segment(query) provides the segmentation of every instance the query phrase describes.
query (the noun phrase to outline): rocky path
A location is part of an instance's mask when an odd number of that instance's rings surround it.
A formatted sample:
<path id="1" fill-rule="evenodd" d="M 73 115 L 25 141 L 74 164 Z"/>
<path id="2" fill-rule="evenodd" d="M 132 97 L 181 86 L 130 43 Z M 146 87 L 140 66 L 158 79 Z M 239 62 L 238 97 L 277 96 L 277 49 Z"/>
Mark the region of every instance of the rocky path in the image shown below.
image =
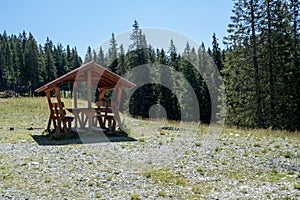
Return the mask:
<path id="1" fill-rule="evenodd" d="M 129 135 L 136 140 L 132 141 L 111 142 L 108 138 L 101 141 L 97 138 L 82 138 L 82 141 L 93 141 L 82 144 L 49 145 L 40 145 L 34 140 L 28 139 L 24 140 L 16 138 L 15 142 L 0 141 L 0 199 L 156 199 L 300 199 L 300 136 L 296 134 L 284 136 L 284 134 L 273 135 L 252 131 L 245 131 L 224 129 L 222 133 L 208 133 L 203 129 L 185 128 L 170 130 L 161 130 L 157 125 L 142 126 L 137 119 Z M 41 130 L 33 130 L 27 134 L 38 134 Z M 0 133 L 1 137 L 7 133 L 1 129 Z"/>

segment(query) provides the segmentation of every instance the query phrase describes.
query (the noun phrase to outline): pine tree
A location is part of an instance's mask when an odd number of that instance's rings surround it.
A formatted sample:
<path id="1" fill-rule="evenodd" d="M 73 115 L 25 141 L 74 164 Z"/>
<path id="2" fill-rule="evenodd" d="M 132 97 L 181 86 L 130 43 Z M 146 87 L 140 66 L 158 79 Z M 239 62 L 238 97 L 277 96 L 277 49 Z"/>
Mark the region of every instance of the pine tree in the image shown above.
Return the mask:
<path id="1" fill-rule="evenodd" d="M 118 59 L 117 63 L 118 63 L 116 70 L 116 73 L 122 76 L 123 75 L 126 73 L 125 55 L 125 53 L 122 43 L 120 46 L 120 51 L 118 55 Z"/>
<path id="2" fill-rule="evenodd" d="M 228 101 L 228 114 L 227 123 L 243 126 L 261 126 L 262 120 L 261 105 L 262 107 L 261 92 L 261 80 L 259 76 L 260 73 L 258 63 L 258 45 L 257 36 L 259 21 L 260 19 L 259 8 L 257 0 L 250 0 L 249 2 L 241 0 L 237 0 L 234 4 L 233 15 L 231 18 L 232 22 L 228 27 L 229 27 L 228 31 L 229 35 L 225 40 L 226 44 L 231 44 L 232 51 L 228 51 L 226 56 L 227 58 L 224 69 L 221 74 L 224 74 L 224 81 L 226 85 L 226 93 Z"/>
<path id="3" fill-rule="evenodd" d="M 171 91 L 166 91 L 168 92 L 170 96 L 165 100 L 165 104 L 168 104 L 166 109 L 168 114 L 168 118 L 174 120 L 180 120 L 181 118 L 181 110 L 179 104 L 180 96 L 175 94 L 175 92 L 179 89 L 175 87 L 178 87 L 180 84 L 180 79 L 176 78 L 177 73 L 179 73 L 179 69 L 180 57 L 177 53 L 177 49 L 172 39 L 168 50 L 169 55 L 168 64 L 174 70 L 176 74 L 172 74 L 172 72 L 169 76 L 172 83 L 169 83 L 171 87 Z"/>
<path id="4" fill-rule="evenodd" d="M 16 92 L 18 92 L 18 88 L 20 76 L 20 61 L 19 56 L 21 48 L 20 43 L 16 35 L 13 35 L 11 39 L 11 48 L 12 70 L 13 70 L 12 77 L 12 90 Z"/>
<path id="5" fill-rule="evenodd" d="M 118 61 L 117 58 L 118 52 L 117 43 L 113 32 L 112 35 L 112 36 L 110 40 L 110 46 L 108 50 L 108 57 L 107 61 L 108 59 L 107 65 L 109 69 L 113 72 L 116 72 L 116 69 L 118 65 Z"/>
<path id="6" fill-rule="evenodd" d="M 155 78 L 159 84 L 154 85 L 153 90 L 154 88 L 157 100 L 157 104 L 162 105 L 165 109 L 170 118 L 171 113 L 170 112 L 169 104 L 166 102 L 171 102 L 171 96 L 170 89 L 173 89 L 171 88 L 167 88 L 162 84 L 165 84 L 171 86 L 172 80 L 173 82 L 171 75 L 168 71 L 169 70 L 162 70 L 164 69 L 167 68 L 168 60 L 168 59 L 163 49 L 159 50 L 157 50 L 157 65 L 161 70 L 159 71 L 155 71 L 153 72 L 154 76 L 153 78 Z M 156 110 L 157 117 L 163 117 L 162 114 L 162 110 L 159 109 L 162 107 L 158 107 L 158 110 Z"/>
<path id="7" fill-rule="evenodd" d="M 39 82 L 38 83 L 39 78 L 38 59 L 38 47 L 36 42 L 31 33 L 29 33 L 28 39 L 26 43 L 24 55 L 25 61 L 25 70 L 26 68 L 25 74 L 21 74 L 23 75 L 23 79 L 27 82 L 29 89 L 28 87 L 28 92 L 30 96 L 33 95 L 34 90 L 39 87 L 38 86 Z"/>
<path id="8" fill-rule="evenodd" d="M 84 63 L 89 63 L 87 62 L 93 61 L 92 48 L 89 46 L 88 45 L 87 51 L 85 57 Z"/>
<path id="9" fill-rule="evenodd" d="M 70 70 L 76 69 L 77 68 L 81 66 L 82 62 L 82 60 L 78 54 L 77 50 L 76 48 L 72 48 L 71 53 L 71 59 L 70 64 L 71 68 Z"/>
<path id="10" fill-rule="evenodd" d="M 215 32 L 213 35 L 212 50 L 212 57 L 216 66 L 217 66 L 217 67 L 220 72 L 223 68 L 222 55 L 221 48 L 220 50 L 219 46 Z"/>
<path id="11" fill-rule="evenodd" d="M 93 49 L 92 54 L 93 56 L 92 60 L 96 62 L 97 62 L 98 57 L 95 49 Z"/>
<path id="12" fill-rule="evenodd" d="M 39 74 L 39 86 L 40 86 L 46 83 L 47 78 L 46 71 L 45 61 L 44 50 L 42 46 L 43 45 L 39 45 L 38 58 Z M 36 95 L 40 95 L 42 94 L 38 94 Z"/>
<path id="13" fill-rule="evenodd" d="M 45 65 L 46 71 L 46 78 L 45 83 L 49 82 L 53 80 L 57 77 L 57 70 L 55 66 L 55 61 L 53 55 L 53 44 L 52 42 L 48 37 L 44 46 Z"/>
<path id="14" fill-rule="evenodd" d="M 11 60 L 11 55 L 10 57 L 11 51 L 9 45 L 9 39 L 5 31 L 4 32 L 2 36 L 2 42 L 0 56 L 1 59 L 0 74 L 2 74 L 2 90 L 9 90 L 10 88 L 10 80 L 12 75 Z"/>
<path id="15" fill-rule="evenodd" d="M 173 41 L 172 39 L 170 42 L 169 52 L 168 50 L 168 52 L 170 55 L 170 60 L 169 64 L 177 71 L 179 71 L 179 57 L 177 53 L 177 50 Z"/>
<path id="16" fill-rule="evenodd" d="M 294 102 L 294 107 L 295 107 L 294 111 L 295 115 L 294 120 L 294 129 L 300 130 L 300 123 L 299 125 L 300 117 L 300 92 L 299 94 L 300 88 L 300 57 L 300 15 L 299 11 L 300 7 L 300 2 L 297 0 L 290 0 L 291 15 L 292 25 L 292 31 L 291 35 L 292 41 L 291 40 L 292 45 L 291 46 L 292 62 L 292 67 L 291 72 L 293 75 L 291 83 L 288 87 L 289 88 L 293 88 L 293 91 L 291 91 L 292 96 L 292 100 L 290 101 Z"/>
<path id="17" fill-rule="evenodd" d="M 186 107 L 182 108 L 186 111 L 181 113 L 183 119 L 188 120 L 195 120 L 199 121 L 201 119 L 195 119 L 195 117 L 200 113 L 196 113 L 199 107 L 199 103 L 198 96 L 200 96 L 199 83 L 199 74 L 196 68 L 197 66 L 197 56 L 195 48 L 190 46 L 188 42 L 187 42 L 182 58 L 180 61 L 180 72 L 182 72 L 184 76 L 185 80 L 187 80 L 191 87 L 192 87 L 192 91 L 190 90 L 187 91 L 189 95 L 185 95 L 181 96 L 181 101 L 179 102 L 183 102 L 185 103 L 180 103 L 181 105 Z M 184 84 L 183 80 L 181 85 L 179 86 L 184 90 L 185 90 L 190 87 Z M 193 99 L 190 95 L 191 92 L 194 93 L 197 99 Z"/>
<path id="18" fill-rule="evenodd" d="M 101 46 L 100 47 L 97 57 L 97 63 L 104 67 L 106 66 L 105 63 L 105 58 L 103 50 Z"/>
<path id="19" fill-rule="evenodd" d="M 266 0 L 262 1 L 254 0 L 248 1 L 236 1 L 232 22 L 229 26 L 229 37 L 226 39 L 230 45 L 230 49 L 226 53 L 226 60 L 224 70 L 229 114 L 227 120 L 227 122 L 237 125 L 252 127 L 273 128 L 281 128 L 293 130 L 299 127 L 297 121 L 297 105 L 298 93 L 295 89 L 299 82 L 297 66 L 298 61 L 294 59 L 297 54 L 297 48 L 294 44 L 298 42 L 299 38 L 295 39 L 297 23 L 298 9 L 294 7 L 298 1 L 284 1 Z"/>
<path id="20" fill-rule="evenodd" d="M 57 76 L 59 77 L 65 74 L 66 73 L 65 68 L 65 67 L 67 64 L 67 60 L 62 44 L 58 44 L 56 48 L 54 45 L 54 50 L 53 52 L 55 63 L 56 68 L 57 72 Z"/>
<path id="21" fill-rule="evenodd" d="M 141 65 L 148 64 L 150 60 L 149 55 L 149 50 L 145 44 L 147 43 L 146 38 L 142 31 L 139 27 L 138 23 L 135 21 L 133 25 L 133 29 L 130 38 L 132 42 L 129 46 L 129 53 L 128 51 L 125 58 L 126 70 L 130 70 Z M 135 116 L 140 116 L 147 117 L 148 115 L 149 106 L 153 105 L 153 101 L 155 94 L 154 90 L 151 84 L 143 86 L 135 91 L 131 98 L 129 103 L 130 113 Z M 148 75 L 152 73 L 151 71 L 146 71 L 138 77 L 131 77 L 134 79 L 133 82 L 138 82 L 142 80 L 147 82 L 151 82 L 151 77 Z"/>
<path id="22" fill-rule="evenodd" d="M 141 48 L 141 43 L 140 38 L 141 40 L 140 34 L 140 30 L 138 22 L 135 19 L 133 26 L 132 24 L 133 28 L 133 31 L 131 35 L 130 36 L 131 41 L 132 39 L 132 43 L 129 47 L 130 52 L 132 50 L 136 50 Z"/>
<path id="23" fill-rule="evenodd" d="M 211 115 L 211 100 L 209 91 L 206 83 L 205 80 L 208 81 L 210 75 L 211 76 L 212 75 L 211 70 L 208 70 L 214 68 L 214 64 L 211 57 L 207 51 L 205 46 L 203 42 L 202 43 L 198 49 L 198 71 L 200 72 L 199 83 L 199 92 L 198 97 L 200 112 L 200 118 L 201 122 L 206 123 L 210 123 Z"/>

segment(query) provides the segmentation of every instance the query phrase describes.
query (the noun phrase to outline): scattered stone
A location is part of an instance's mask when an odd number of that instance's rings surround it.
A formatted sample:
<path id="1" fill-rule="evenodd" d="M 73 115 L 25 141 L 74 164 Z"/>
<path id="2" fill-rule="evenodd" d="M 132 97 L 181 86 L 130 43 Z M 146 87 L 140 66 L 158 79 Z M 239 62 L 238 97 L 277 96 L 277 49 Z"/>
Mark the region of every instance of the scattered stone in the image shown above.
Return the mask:
<path id="1" fill-rule="evenodd" d="M 31 165 L 39 165 L 41 163 L 37 162 L 31 162 Z"/>
<path id="2" fill-rule="evenodd" d="M 143 136 L 147 142 L 103 142 L 88 144 L 56 145 L 40 145 L 20 140 L 15 144 L 0 143 L 0 175 L 0 198 L 5 199 L 54 199 L 58 198 L 75 199 L 129 199 L 135 194 L 141 199 L 158 199 L 157 193 L 163 190 L 166 194 L 165 199 L 188 199 L 192 196 L 196 199 L 242 199 L 250 197 L 254 199 L 297 199 L 299 191 L 297 184 L 300 166 L 298 157 L 294 156 L 290 159 L 285 159 L 280 153 L 290 151 L 290 147 L 296 145 L 298 141 L 289 140 L 290 145 L 286 146 L 287 141 L 278 139 L 275 143 L 280 145 L 281 149 L 271 148 L 264 153 L 252 145 L 257 141 L 253 138 L 249 138 L 246 134 L 239 133 L 239 137 L 233 138 L 237 133 L 229 133 L 230 137 L 226 134 L 222 135 L 221 139 L 209 140 L 206 134 L 201 134 L 201 139 L 188 129 L 181 128 L 179 133 L 174 134 L 175 142 L 164 141 L 164 145 L 157 145 L 161 138 L 147 136 Z M 177 127 L 162 127 L 163 130 L 179 131 Z M 263 140 L 268 144 L 275 139 L 267 137 Z M 195 141 L 199 141 L 203 145 L 195 145 Z M 216 147 L 221 148 L 222 151 L 215 152 Z M 22 179 L 26 180 L 26 186 L 23 185 Z M 292 170 L 296 174 L 286 174 Z M 74 191 L 81 191 L 75 195 Z M 157 132 L 158 127 L 154 127 Z M 246 152 L 248 156 L 243 156 Z"/>

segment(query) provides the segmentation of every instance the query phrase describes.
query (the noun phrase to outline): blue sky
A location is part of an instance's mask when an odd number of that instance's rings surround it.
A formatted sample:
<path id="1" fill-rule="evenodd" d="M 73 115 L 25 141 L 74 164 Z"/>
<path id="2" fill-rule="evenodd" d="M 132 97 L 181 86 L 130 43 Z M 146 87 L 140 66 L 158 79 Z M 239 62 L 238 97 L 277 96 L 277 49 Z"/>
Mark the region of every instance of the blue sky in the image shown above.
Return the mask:
<path id="1" fill-rule="evenodd" d="M 189 37 L 198 43 L 204 42 L 206 46 L 211 46 L 212 34 L 216 32 L 220 44 L 225 35 L 233 4 L 231 0 L 171 0 L 151 0 L 147 1 L 137 0 L 118 1 L 100 0 L 25 0 L 9 0 L 1 2 L 0 23 L 0 33 L 6 30 L 7 34 L 19 34 L 24 30 L 32 33 L 38 42 L 43 44 L 48 36 L 55 44 L 62 43 L 64 47 L 68 44 L 72 47 L 76 46 L 80 55 L 84 56 L 88 46 L 95 48 L 105 40 L 111 37 L 112 32 L 118 34 L 122 32 L 131 30 L 133 21 L 137 20 L 141 28 L 156 27 L 177 31 Z"/>

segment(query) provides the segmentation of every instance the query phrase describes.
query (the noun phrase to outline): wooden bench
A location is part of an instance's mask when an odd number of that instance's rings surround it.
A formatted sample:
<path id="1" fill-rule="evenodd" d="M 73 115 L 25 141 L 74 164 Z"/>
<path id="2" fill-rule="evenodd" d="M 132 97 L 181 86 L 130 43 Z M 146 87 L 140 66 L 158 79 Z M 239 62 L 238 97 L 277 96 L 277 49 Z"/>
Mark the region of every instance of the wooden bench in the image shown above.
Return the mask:
<path id="1" fill-rule="evenodd" d="M 64 132 L 71 132 L 71 124 L 74 119 L 74 117 L 72 116 L 67 116 L 66 113 L 63 101 L 61 106 L 62 108 L 62 112 L 60 109 L 59 103 L 51 103 L 50 112 L 50 116 L 49 118 L 47 130 L 50 131 L 50 127 L 52 122 L 54 127 L 56 131 L 57 132 L 61 132 L 59 131 L 64 130 Z"/>
<path id="2" fill-rule="evenodd" d="M 95 116 L 99 123 L 101 128 L 105 129 L 114 130 L 116 129 L 116 122 L 114 118 L 113 112 L 112 110 L 111 101 L 100 101 L 96 102 L 97 109 L 96 110 L 96 116 Z"/>

